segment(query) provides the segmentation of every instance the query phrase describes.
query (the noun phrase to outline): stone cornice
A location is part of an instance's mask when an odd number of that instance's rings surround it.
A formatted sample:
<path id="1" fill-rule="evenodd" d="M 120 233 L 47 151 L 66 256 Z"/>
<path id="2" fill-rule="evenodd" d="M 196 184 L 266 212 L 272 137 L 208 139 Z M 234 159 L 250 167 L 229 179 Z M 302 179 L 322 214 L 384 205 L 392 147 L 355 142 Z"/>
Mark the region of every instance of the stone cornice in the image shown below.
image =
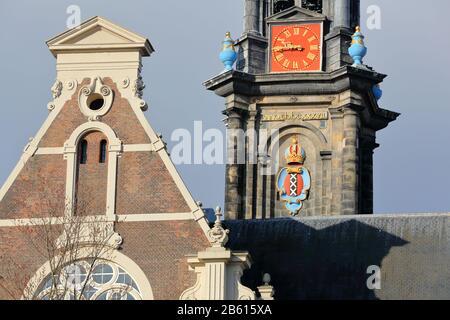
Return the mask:
<path id="1" fill-rule="evenodd" d="M 279 73 L 254 75 L 237 71 L 231 71 L 223 73 L 204 82 L 204 86 L 209 90 L 213 91 L 220 96 L 225 97 L 233 93 L 252 96 L 267 95 L 291 95 L 314 94 L 334 94 L 342 92 L 349 89 L 369 89 L 370 86 L 382 82 L 386 75 L 378 73 L 369 69 L 362 69 L 349 66 L 345 66 L 332 72 L 296 73 Z"/>
<path id="2" fill-rule="evenodd" d="M 386 127 L 388 123 L 395 120 L 400 114 L 395 112 L 383 109 L 379 107 L 377 102 L 370 93 L 373 86 L 383 81 L 387 77 L 370 69 L 357 68 L 350 66 L 345 66 L 337 70 L 331 72 L 267 74 L 255 75 L 233 70 L 219 75 L 203 83 L 208 90 L 214 91 L 218 95 L 224 97 L 228 97 L 232 95 L 239 95 L 253 97 L 263 96 L 302 95 L 316 95 L 339 94 L 349 90 L 360 93 L 364 96 L 369 96 L 369 103 L 372 107 L 367 111 L 373 118 L 377 120 L 374 125 L 377 130 Z M 357 108 L 359 104 L 352 100 L 351 104 Z"/>

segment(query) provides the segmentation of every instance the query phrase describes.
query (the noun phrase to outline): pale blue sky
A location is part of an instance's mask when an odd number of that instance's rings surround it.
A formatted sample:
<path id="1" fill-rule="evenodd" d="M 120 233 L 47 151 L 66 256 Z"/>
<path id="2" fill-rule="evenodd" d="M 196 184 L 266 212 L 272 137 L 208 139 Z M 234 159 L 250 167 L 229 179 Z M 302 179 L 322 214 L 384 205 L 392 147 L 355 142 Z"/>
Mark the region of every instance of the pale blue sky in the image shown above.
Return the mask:
<path id="1" fill-rule="evenodd" d="M 223 99 L 204 89 L 201 83 L 223 70 L 218 58 L 224 32 L 230 30 L 235 38 L 242 32 L 243 0 L 150 1 L 146 0 L 109 1 L 103 0 L 78 1 L 52 0 L 0 0 L 0 91 L 2 98 L 0 106 L 0 139 L 2 154 L 0 158 L 0 184 L 4 181 L 12 170 L 29 138 L 35 134 L 48 114 L 46 106 L 50 99 L 50 88 L 55 79 L 55 61 L 44 42 L 66 29 L 66 8 L 72 4 L 80 5 L 83 20 L 99 15 L 148 37 L 156 49 L 155 55 L 144 60 L 143 76 L 147 86 L 145 97 L 151 106 L 146 115 L 155 129 L 164 134 L 170 148 L 173 144 L 168 138 L 175 128 L 185 128 L 192 131 L 194 120 L 202 120 L 204 128 L 223 128 Z M 449 0 L 362 0 L 362 24 L 369 50 L 365 62 L 380 72 L 389 76 L 383 84 L 384 96 L 380 102 L 381 106 L 402 113 L 400 119 L 378 135 L 378 142 L 382 146 L 375 152 L 375 209 L 377 213 L 400 212 L 450 212 L 450 169 L 447 164 L 450 157 L 449 94 L 450 74 L 450 42 L 448 22 Z M 224 166 L 183 165 L 179 167 L 181 174 L 196 199 L 211 207 L 223 203 Z M 366 8 L 374 3 L 382 8 L 382 29 L 369 31 L 365 28 Z"/>

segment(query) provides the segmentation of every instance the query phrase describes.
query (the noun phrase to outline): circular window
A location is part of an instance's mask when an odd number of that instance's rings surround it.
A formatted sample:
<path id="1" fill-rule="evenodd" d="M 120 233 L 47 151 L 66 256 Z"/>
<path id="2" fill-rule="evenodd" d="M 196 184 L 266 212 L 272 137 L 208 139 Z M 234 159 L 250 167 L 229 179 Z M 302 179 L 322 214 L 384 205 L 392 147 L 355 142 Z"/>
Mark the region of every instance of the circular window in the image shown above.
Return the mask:
<path id="1" fill-rule="evenodd" d="M 105 101 L 102 95 L 95 93 L 97 94 L 93 94 L 90 96 L 89 97 L 87 101 L 88 108 L 94 111 L 98 111 L 99 110 L 104 106 L 105 102 Z"/>

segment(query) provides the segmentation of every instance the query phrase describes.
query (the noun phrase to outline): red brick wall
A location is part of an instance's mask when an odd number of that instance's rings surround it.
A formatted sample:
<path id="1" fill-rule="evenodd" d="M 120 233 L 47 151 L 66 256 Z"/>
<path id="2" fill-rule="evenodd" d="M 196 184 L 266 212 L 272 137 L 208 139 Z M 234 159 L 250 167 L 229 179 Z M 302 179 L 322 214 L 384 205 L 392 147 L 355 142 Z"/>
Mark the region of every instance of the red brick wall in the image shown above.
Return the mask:
<path id="1" fill-rule="evenodd" d="M 66 175 L 66 162 L 61 155 L 36 155 L 30 158 L 7 193 L 0 203 L 0 218 L 4 219 L 57 216 L 61 216 L 64 212 L 65 185 Z"/>
<path id="2" fill-rule="evenodd" d="M 42 237 L 45 233 L 43 228 L 33 227 L 35 228 L 23 227 L 9 227 L 7 228 L 0 228 L 0 300 L 11 299 L 20 299 L 27 284 L 31 278 L 42 265 L 48 260 L 44 246 L 44 242 Z"/>
<path id="3" fill-rule="evenodd" d="M 193 221 L 168 221 L 166 222 L 126 222 L 118 224 L 117 229 L 124 240 L 122 253 L 126 255 L 139 265 L 146 275 L 152 288 L 155 300 L 174 300 L 178 299 L 183 291 L 195 284 L 196 278 L 195 272 L 188 270 L 187 259 L 186 255 L 195 254 L 206 249 L 210 245 L 197 222 Z"/>
<path id="4" fill-rule="evenodd" d="M 116 206 L 117 214 L 134 214 L 157 213 L 182 213 L 191 211 L 157 152 L 133 152 L 131 153 L 123 153 L 118 162 L 117 199 Z"/>

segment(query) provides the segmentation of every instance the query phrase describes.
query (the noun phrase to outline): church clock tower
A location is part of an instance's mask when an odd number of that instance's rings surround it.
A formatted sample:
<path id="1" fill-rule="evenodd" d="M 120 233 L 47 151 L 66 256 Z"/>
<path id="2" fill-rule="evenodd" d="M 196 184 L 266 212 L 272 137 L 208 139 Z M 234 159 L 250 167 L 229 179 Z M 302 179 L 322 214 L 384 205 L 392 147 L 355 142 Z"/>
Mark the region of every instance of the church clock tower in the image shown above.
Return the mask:
<path id="1" fill-rule="evenodd" d="M 205 82 L 206 88 L 225 98 L 226 125 L 229 132 L 227 151 L 229 160 L 226 167 L 225 211 L 229 219 L 263 219 L 293 215 L 306 216 L 368 214 L 373 213 L 373 152 L 377 148 L 376 133 L 398 117 L 398 113 L 382 109 L 378 103 L 380 92 L 378 86 L 386 76 L 362 64 L 361 60 L 366 50 L 359 28 L 360 0 L 245 0 L 244 32 L 236 42 L 237 59 L 236 70 L 228 70 Z M 234 154 L 245 149 L 245 161 L 235 161 L 240 158 Z M 245 132 L 245 139 L 239 139 L 235 132 Z M 297 159 L 294 167 L 289 159 Z"/>

